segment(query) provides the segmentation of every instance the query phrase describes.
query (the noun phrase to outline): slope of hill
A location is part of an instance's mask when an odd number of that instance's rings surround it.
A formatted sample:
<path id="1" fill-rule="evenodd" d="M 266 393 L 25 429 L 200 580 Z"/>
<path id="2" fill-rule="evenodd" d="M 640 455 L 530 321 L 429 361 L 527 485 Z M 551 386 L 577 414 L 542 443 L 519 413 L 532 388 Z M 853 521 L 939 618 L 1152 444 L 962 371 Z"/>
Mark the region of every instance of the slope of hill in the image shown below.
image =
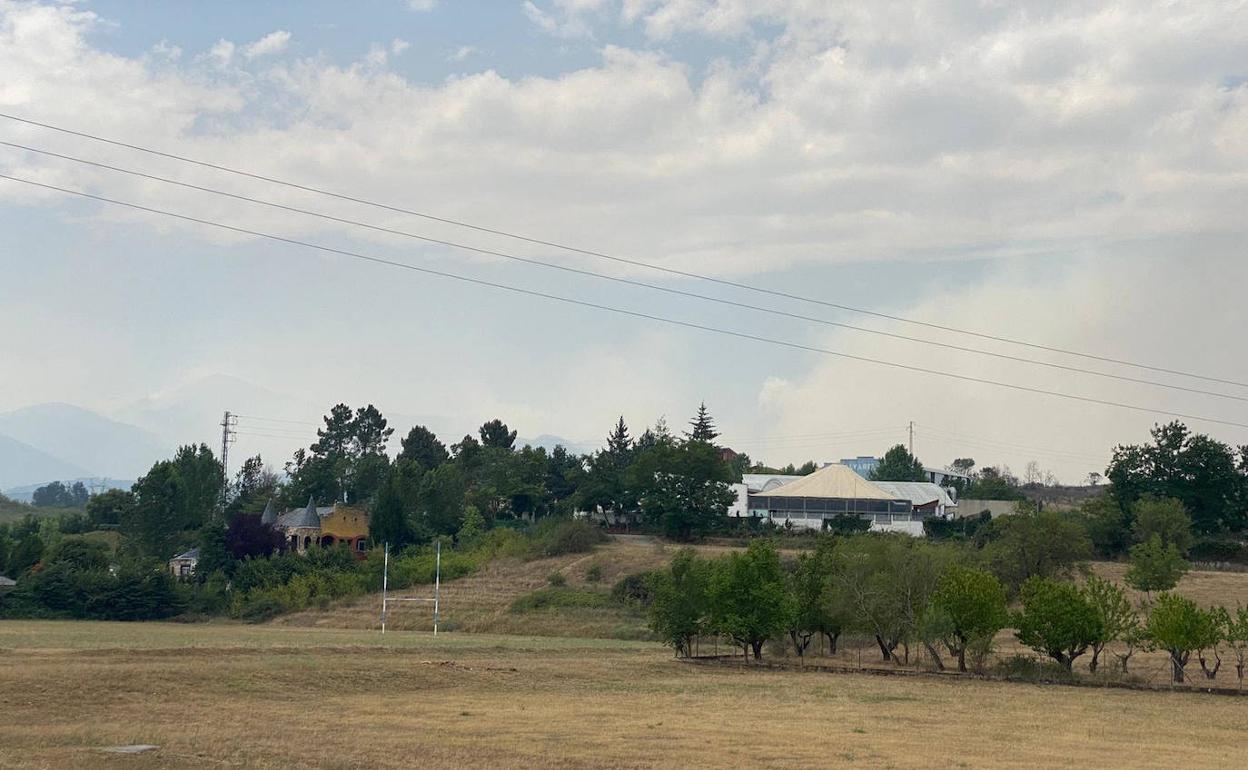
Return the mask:
<path id="1" fill-rule="evenodd" d="M 156 461 L 171 454 L 172 446 L 142 428 L 113 420 L 81 407 L 62 403 L 46 403 L 27 407 L 0 415 L 0 432 L 60 460 L 77 469 L 23 478 L 4 485 L 9 486 L 88 476 L 106 476 L 120 478 L 134 478 L 142 474 Z"/>
<path id="2" fill-rule="evenodd" d="M 22 485 L 43 483 L 52 480 L 90 476 L 90 471 L 78 465 L 55 456 L 9 436 L 0 434 L 0 490 Z"/>

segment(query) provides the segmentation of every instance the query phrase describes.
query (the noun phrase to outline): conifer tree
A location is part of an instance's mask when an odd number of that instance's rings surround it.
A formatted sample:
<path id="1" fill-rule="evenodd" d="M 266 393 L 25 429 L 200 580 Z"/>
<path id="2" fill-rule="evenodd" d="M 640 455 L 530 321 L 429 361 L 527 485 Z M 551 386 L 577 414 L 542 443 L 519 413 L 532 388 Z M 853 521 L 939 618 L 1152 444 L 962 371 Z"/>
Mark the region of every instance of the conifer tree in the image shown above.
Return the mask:
<path id="1" fill-rule="evenodd" d="M 720 434 L 715 428 L 713 419 L 710 415 L 704 402 L 700 406 L 694 419 L 690 422 L 691 430 L 685 434 L 689 441 L 711 444 Z"/>

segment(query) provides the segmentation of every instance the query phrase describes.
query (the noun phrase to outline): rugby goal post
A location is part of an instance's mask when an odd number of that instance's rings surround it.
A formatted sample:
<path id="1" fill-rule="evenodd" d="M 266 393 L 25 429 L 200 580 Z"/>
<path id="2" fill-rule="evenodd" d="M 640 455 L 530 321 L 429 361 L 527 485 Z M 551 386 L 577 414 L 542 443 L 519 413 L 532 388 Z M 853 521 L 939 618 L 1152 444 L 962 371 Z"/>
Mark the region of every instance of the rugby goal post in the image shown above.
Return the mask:
<path id="1" fill-rule="evenodd" d="M 392 597 L 388 595 L 388 576 L 389 546 L 387 541 L 384 547 L 383 574 L 382 606 L 380 618 L 381 634 L 385 634 L 390 602 L 417 602 L 433 604 L 433 635 L 436 636 L 438 632 L 440 601 L 440 539 L 435 544 L 435 590 L 432 598 L 426 597 Z"/>

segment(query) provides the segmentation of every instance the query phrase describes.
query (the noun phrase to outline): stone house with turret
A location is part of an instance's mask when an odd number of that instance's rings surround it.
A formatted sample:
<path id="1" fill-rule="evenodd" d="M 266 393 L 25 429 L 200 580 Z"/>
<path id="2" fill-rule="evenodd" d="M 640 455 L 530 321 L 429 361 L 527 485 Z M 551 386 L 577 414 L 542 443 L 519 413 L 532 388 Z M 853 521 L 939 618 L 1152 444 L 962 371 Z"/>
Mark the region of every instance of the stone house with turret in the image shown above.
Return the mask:
<path id="1" fill-rule="evenodd" d="M 282 535 L 286 549 L 303 554 L 310 546 L 330 547 L 345 546 L 362 559 L 367 547 L 369 524 L 369 514 L 366 509 L 339 503 L 328 506 L 316 506 L 314 500 L 310 499 L 306 506 L 288 510 L 279 514 L 270 500 L 261 517 L 262 523 L 271 526 Z"/>

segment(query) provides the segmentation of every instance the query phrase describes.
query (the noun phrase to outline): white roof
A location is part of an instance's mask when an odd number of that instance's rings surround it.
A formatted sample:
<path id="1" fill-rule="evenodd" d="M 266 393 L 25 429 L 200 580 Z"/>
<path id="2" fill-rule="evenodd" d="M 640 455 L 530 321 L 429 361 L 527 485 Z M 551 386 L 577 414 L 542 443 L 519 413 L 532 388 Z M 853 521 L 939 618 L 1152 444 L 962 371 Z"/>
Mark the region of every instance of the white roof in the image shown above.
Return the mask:
<path id="1" fill-rule="evenodd" d="M 820 470 L 768 492 L 769 496 L 834 498 L 839 499 L 861 499 L 894 500 L 903 498 L 888 493 L 873 483 L 864 479 L 850 468 L 841 464 L 829 464 Z"/>
<path id="2" fill-rule="evenodd" d="M 769 491 L 775 488 L 806 477 L 797 475 L 763 474 L 743 474 L 742 483 L 752 492 L 760 492 Z"/>
<path id="3" fill-rule="evenodd" d="M 935 501 L 944 506 L 956 506 L 956 502 L 952 499 L 947 490 L 934 483 L 926 482 L 891 482 L 877 481 L 872 483 L 881 489 L 897 498 L 910 500 L 912 504 L 917 506 L 929 504 Z"/>

